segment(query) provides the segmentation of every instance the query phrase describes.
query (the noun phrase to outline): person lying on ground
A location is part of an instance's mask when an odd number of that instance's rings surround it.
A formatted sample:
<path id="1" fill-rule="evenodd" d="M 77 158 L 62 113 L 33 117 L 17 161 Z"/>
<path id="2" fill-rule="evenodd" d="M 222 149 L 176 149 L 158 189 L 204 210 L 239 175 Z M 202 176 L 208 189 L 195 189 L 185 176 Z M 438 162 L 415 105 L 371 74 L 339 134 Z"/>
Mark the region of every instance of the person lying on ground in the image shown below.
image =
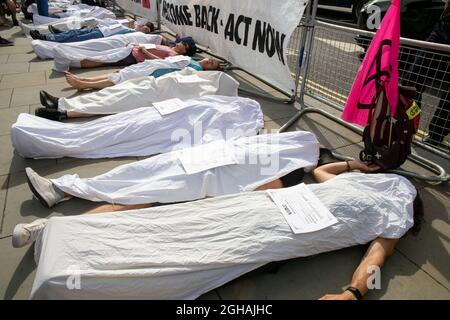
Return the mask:
<path id="1" fill-rule="evenodd" d="M 134 44 L 152 44 L 159 45 L 162 41 L 162 36 L 153 34 L 145 34 L 140 32 L 131 33 L 111 36 L 106 38 L 102 38 L 70 43 L 61 43 L 38 40 L 33 40 L 31 43 L 33 50 L 40 59 L 52 59 L 59 60 L 60 65 L 65 62 L 70 65 L 71 62 L 78 62 L 84 59 L 90 58 L 96 60 L 107 62 L 115 62 L 129 55 Z"/>
<path id="2" fill-rule="evenodd" d="M 43 12 L 39 12 L 37 5 L 33 4 L 29 5 L 26 9 L 28 13 L 32 14 L 32 19 L 34 24 L 43 24 L 57 21 L 64 18 L 71 17 L 89 18 L 104 19 L 116 19 L 116 15 L 111 10 L 104 8 L 96 6 L 91 6 L 84 4 L 77 4 L 50 2 L 48 5 L 47 15 L 44 15 Z"/>
<path id="3" fill-rule="evenodd" d="M 163 59 L 168 57 L 172 57 L 178 55 L 184 55 L 193 56 L 196 52 L 192 50 L 192 46 L 190 43 L 178 42 L 175 47 L 171 47 L 160 45 L 156 45 L 152 48 L 147 48 L 144 46 L 137 44 L 133 46 L 130 54 L 126 57 L 118 61 L 114 62 L 108 62 L 98 61 L 88 58 L 80 61 L 80 68 L 91 68 L 111 66 L 128 66 L 142 62 L 146 60 L 159 59 Z"/>
<path id="4" fill-rule="evenodd" d="M 65 77 L 68 84 L 72 87 L 78 90 L 95 89 L 100 89 L 107 88 L 131 79 L 148 76 L 158 77 L 168 73 L 181 70 L 188 67 L 198 71 L 216 70 L 220 70 L 220 64 L 218 60 L 207 58 L 197 61 L 189 57 L 182 57 L 161 59 L 147 60 L 124 68 L 116 72 L 93 77 L 80 77 L 68 72 L 65 73 Z"/>
<path id="5" fill-rule="evenodd" d="M 80 123 L 62 123 L 34 116 L 27 113 L 21 113 L 11 128 L 11 137 L 12 143 L 17 153 L 24 157 L 33 158 L 59 158 L 64 157 L 87 158 L 110 158 L 126 156 L 147 156 L 162 153 L 212 141 L 216 139 L 228 139 L 257 134 L 264 126 L 263 115 L 259 103 L 251 99 L 232 96 L 203 96 L 199 98 L 175 101 L 176 108 L 162 113 L 152 103 L 144 107 Z M 187 142 L 175 135 L 184 134 L 193 137 L 193 141 Z M 172 102 L 170 101 L 158 103 L 162 107 Z M 236 91 L 236 86 L 229 89 Z"/>
<path id="6" fill-rule="evenodd" d="M 312 192 L 337 220 L 335 224 L 314 232 L 294 234 L 277 206 L 265 191 L 242 193 L 191 202 L 130 211 L 93 215 L 54 217 L 16 226 L 13 233 L 13 243 L 17 248 L 37 239 L 35 250 L 38 267 L 31 295 L 31 299 L 118 299 L 193 299 L 238 277 L 271 262 L 288 260 L 370 243 L 347 288 L 342 293 L 326 295 L 321 299 L 350 300 L 360 299 L 369 291 L 368 284 L 375 267 L 383 267 L 399 241 L 408 231 L 418 234 L 423 217 L 423 205 L 417 190 L 406 178 L 393 174 L 368 174 L 379 168 L 354 161 L 323 165 L 312 172 L 317 182 L 302 189 L 295 186 L 290 189 L 299 193 Z M 66 284 L 72 275 L 75 264 L 82 280 L 80 290 L 69 290 Z M 368 173 L 352 172 L 358 170 Z"/>
<path id="7" fill-rule="evenodd" d="M 154 31 L 154 27 L 153 23 L 149 22 L 144 25 L 137 25 L 133 28 L 127 27 L 119 23 L 109 26 L 101 26 L 90 28 L 86 28 L 74 29 L 67 31 L 63 32 L 59 32 L 54 28 L 51 29 L 57 33 L 48 35 L 42 34 L 37 30 L 30 31 L 30 35 L 33 39 L 63 43 L 76 42 L 108 37 L 118 34 L 123 34 L 136 32 L 140 32 L 148 34 Z"/>
<path id="8" fill-rule="evenodd" d="M 253 190 L 269 185 L 276 189 L 290 181 L 292 185 L 300 183 L 304 168 L 308 171 L 316 166 L 319 158 L 319 145 L 313 133 L 301 131 L 279 134 L 267 134 L 236 139 L 226 142 L 222 140 L 166 153 L 135 162 L 123 165 L 98 176 L 83 179 L 76 175 L 66 175 L 56 179 L 47 179 L 38 175 L 33 169 L 27 167 L 26 174 L 31 190 L 43 205 L 49 208 L 64 200 L 75 197 L 97 202 L 108 202 L 114 206 L 102 206 L 100 210 L 126 210 L 145 205 L 149 206 L 153 203 L 171 203 L 195 200 Z M 179 157 L 192 156 L 194 162 L 208 163 L 211 159 L 220 161 L 220 157 L 232 154 L 235 161 L 203 170 L 186 173 L 185 164 Z"/>
<path id="9" fill-rule="evenodd" d="M 153 103 L 169 99 L 177 98 L 183 100 L 201 97 L 207 95 L 237 96 L 239 83 L 227 74 L 219 71 L 196 71 L 190 68 L 185 68 L 181 71 L 171 72 L 159 77 L 154 75 L 125 81 L 111 87 L 70 98 L 57 98 L 44 91 L 40 91 L 40 99 L 45 108 L 37 108 L 34 115 L 56 121 L 73 118 L 115 114 L 148 106 Z"/>

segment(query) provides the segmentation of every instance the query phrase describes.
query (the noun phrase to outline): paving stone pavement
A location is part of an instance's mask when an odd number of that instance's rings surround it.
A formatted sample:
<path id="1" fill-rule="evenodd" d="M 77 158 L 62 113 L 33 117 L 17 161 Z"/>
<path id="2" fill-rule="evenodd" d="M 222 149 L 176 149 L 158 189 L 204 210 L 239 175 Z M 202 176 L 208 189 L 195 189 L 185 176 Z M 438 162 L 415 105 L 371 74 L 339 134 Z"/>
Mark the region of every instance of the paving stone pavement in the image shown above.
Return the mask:
<path id="1" fill-rule="evenodd" d="M 87 176 L 102 173 L 120 164 L 138 160 L 133 158 L 106 160 L 80 160 L 74 159 L 40 160 L 24 159 L 15 153 L 11 144 L 9 132 L 11 124 L 15 122 L 18 114 L 25 112 L 33 113 L 39 102 L 38 92 L 44 89 L 57 96 L 72 96 L 77 94 L 75 90 L 68 88 L 62 75 L 51 70 L 52 62 L 39 60 L 31 50 L 30 40 L 25 38 L 17 27 L 8 29 L 0 27 L 0 35 L 5 38 L 15 40 L 17 44 L 13 47 L 0 48 L 0 252 L 0 296 L 4 299 L 28 299 L 36 269 L 33 254 L 33 245 L 18 250 L 11 247 L 11 234 L 15 224 L 53 215 L 68 215 L 79 214 L 93 206 L 86 201 L 79 200 L 66 202 L 51 209 L 43 208 L 30 192 L 24 176 L 25 167 L 30 166 L 44 176 L 55 177 L 69 172 Z M 394 254 L 383 269 L 381 290 L 372 290 L 368 295 L 367 299 L 450 299 L 450 262 L 449 185 L 437 186 L 415 181 L 423 195 L 426 209 L 425 224 L 418 237 L 406 236 L 400 243 Z M 251 273 L 204 295 L 200 299 L 315 299 L 327 293 L 337 293 L 347 285 L 356 266 L 363 255 L 365 246 L 348 249 L 290 261 L 285 264 L 275 273 Z M 360 147 L 357 143 L 361 140 L 359 136 L 318 115 L 308 115 L 291 128 L 311 131 L 316 134 L 322 145 L 348 155 L 356 155 Z M 278 103 L 258 98 L 264 111 L 266 130 L 276 130 L 298 111 L 298 105 Z M 244 87 L 265 91 L 275 96 L 279 94 L 244 74 L 236 75 Z M 116 70 L 112 67 L 78 73 L 93 75 Z M 427 170 L 407 163 L 414 171 L 429 174 Z"/>

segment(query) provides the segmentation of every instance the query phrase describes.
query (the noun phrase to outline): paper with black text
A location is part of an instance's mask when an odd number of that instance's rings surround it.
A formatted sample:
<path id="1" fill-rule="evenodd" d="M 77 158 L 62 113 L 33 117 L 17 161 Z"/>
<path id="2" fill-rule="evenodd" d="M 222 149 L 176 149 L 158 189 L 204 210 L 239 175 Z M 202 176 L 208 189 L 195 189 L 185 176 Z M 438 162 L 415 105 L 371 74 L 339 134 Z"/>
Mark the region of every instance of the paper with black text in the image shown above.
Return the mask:
<path id="1" fill-rule="evenodd" d="M 328 227 L 338 222 L 336 218 L 331 213 L 313 193 L 309 189 L 306 185 L 303 183 L 293 187 L 282 189 L 275 189 L 267 191 L 270 196 L 281 212 L 294 233 L 297 234 L 317 231 Z"/>
<path id="2" fill-rule="evenodd" d="M 174 99 L 163 100 L 165 101 L 156 102 L 152 103 L 155 108 L 161 115 L 165 115 L 170 114 L 183 109 L 187 107 L 189 105 L 178 98 L 172 98 Z"/>
<path id="3" fill-rule="evenodd" d="M 220 140 L 180 151 L 179 159 L 186 173 L 191 174 L 202 172 L 214 168 L 236 164 L 237 161 L 231 146 L 223 140 Z"/>

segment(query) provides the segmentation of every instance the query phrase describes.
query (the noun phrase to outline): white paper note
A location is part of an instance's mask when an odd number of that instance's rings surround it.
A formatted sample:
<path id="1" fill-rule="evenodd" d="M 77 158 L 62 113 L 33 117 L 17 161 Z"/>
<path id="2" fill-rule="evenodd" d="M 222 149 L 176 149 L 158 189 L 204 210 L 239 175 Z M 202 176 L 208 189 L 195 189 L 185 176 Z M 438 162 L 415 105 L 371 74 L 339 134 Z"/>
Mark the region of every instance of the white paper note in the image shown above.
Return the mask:
<path id="1" fill-rule="evenodd" d="M 170 99 L 159 102 L 154 102 L 153 105 L 158 111 L 161 115 L 165 115 L 173 113 L 188 107 L 188 104 L 184 102 L 178 98 L 172 98 L 174 99 Z"/>
<path id="2" fill-rule="evenodd" d="M 267 191 L 280 210 L 293 232 L 296 234 L 312 232 L 324 229 L 338 222 L 336 218 L 332 214 L 310 190 L 304 183 L 290 188 L 269 190 Z"/>
<path id="3" fill-rule="evenodd" d="M 175 55 L 177 56 L 171 56 L 164 59 L 172 63 L 183 62 L 190 62 L 191 58 L 186 56 L 180 55 Z"/>
<path id="4" fill-rule="evenodd" d="M 236 164 L 237 161 L 233 151 L 233 148 L 223 140 L 217 141 L 202 145 L 180 151 L 179 159 L 186 173 L 191 174 L 202 172 L 214 168 L 229 165 Z"/>

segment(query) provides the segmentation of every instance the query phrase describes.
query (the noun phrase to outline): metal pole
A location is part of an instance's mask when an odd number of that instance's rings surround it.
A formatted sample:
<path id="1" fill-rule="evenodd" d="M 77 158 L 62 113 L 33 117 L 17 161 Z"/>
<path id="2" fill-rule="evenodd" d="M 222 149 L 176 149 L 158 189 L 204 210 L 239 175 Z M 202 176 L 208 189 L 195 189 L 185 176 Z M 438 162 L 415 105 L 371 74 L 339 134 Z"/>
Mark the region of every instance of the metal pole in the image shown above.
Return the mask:
<path id="1" fill-rule="evenodd" d="M 160 30 L 161 30 L 161 5 L 160 0 L 156 0 L 157 14 L 157 29 Z"/>

